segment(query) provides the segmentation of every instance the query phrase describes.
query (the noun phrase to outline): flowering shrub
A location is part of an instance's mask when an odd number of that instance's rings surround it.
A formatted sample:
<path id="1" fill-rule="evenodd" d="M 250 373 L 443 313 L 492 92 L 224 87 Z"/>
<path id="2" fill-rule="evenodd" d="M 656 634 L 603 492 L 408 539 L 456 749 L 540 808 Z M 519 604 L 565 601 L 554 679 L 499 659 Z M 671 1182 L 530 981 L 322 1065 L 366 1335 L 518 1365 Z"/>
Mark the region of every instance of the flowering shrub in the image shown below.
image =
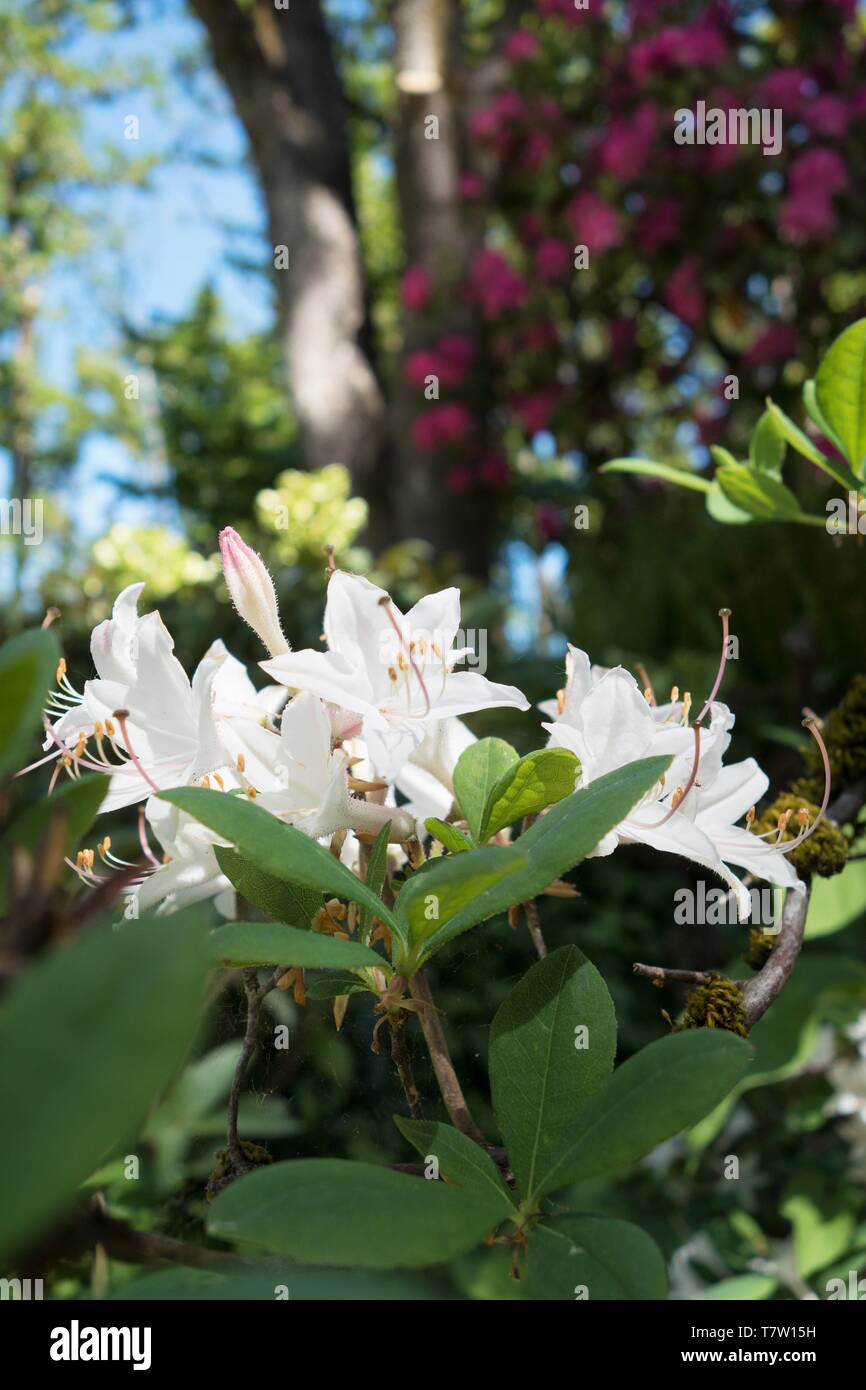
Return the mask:
<path id="1" fill-rule="evenodd" d="M 769 781 L 753 759 L 727 763 L 734 716 L 718 696 L 730 650 L 729 614 L 722 610 L 722 651 L 716 681 L 699 707 L 676 688 L 666 702 L 622 668 L 594 668 L 585 652 L 570 647 L 564 687 L 540 709 L 546 745 L 522 757 L 501 738 L 474 738 L 461 716 L 496 707 L 529 711 L 521 691 L 489 680 L 460 632 L 460 598 L 455 588 L 428 595 L 404 615 L 384 590 L 331 564 L 323 625 L 325 649 L 293 650 L 266 565 L 230 527 L 219 537 L 226 580 L 235 607 L 268 652 L 260 665 L 272 683 L 258 689 L 243 666 L 216 642 L 188 680 L 158 613 L 139 614 L 143 584 L 129 585 L 91 637 L 95 675 L 77 692 L 60 659 L 38 766 L 53 765 L 50 790 L 75 809 L 65 848 L 91 906 L 122 892 L 126 905 L 120 931 L 93 934 L 62 954 L 86 998 L 105 972 L 151 972 L 167 1022 L 149 1065 L 124 1097 L 124 1123 L 133 1126 L 188 1044 L 197 987 L 207 966 L 242 970 L 248 1010 L 247 1037 L 229 1097 L 227 1139 L 208 1184 L 210 1235 L 286 1260 L 290 1287 L 307 1277 L 296 1263 L 372 1270 L 431 1266 L 492 1240 L 507 1247 L 525 1297 L 662 1297 L 665 1261 L 643 1229 L 600 1213 L 570 1210 L 555 1194 L 598 1173 L 618 1172 L 715 1108 L 745 1075 L 753 1055 L 745 1036 L 784 986 L 796 962 L 813 872 L 839 872 L 846 842 L 827 820 L 831 760 L 813 716 L 808 719 L 823 783 L 819 806 L 792 798 L 764 830 L 755 817 Z M 748 920 L 754 899 L 734 867 L 789 890 L 782 928 L 747 980 L 698 972 L 696 990 L 673 1030 L 613 1070 L 617 1024 L 602 976 L 574 944 L 547 954 L 537 899 L 575 894 L 565 875 L 582 862 L 636 843 L 690 860 L 719 878 L 740 921 Z M 399 1130 L 425 1161 L 421 1175 L 325 1157 L 273 1162 L 266 1148 L 239 1128 L 239 1095 L 267 996 L 289 989 L 297 1002 L 331 999 L 336 1026 L 367 997 L 374 1053 L 385 1026 L 409 1117 L 395 1117 Z M 492 1023 L 489 1082 L 502 1148 L 489 1143 L 468 1109 L 426 976 L 426 964 L 472 927 L 501 913 L 526 922 L 539 959 L 509 994 Z M 0 1247 L 16 1253 L 68 1203 L 109 1142 L 97 1124 L 28 1204 L 0 1212 Z M 16 691 L 17 725 L 4 726 L 6 767 L 14 759 L 17 731 L 33 725 L 58 650 L 48 629 L 7 644 L 3 689 Z M 106 833 L 96 849 L 75 848 L 92 817 L 139 805 L 141 859 L 121 860 Z M 426 1118 L 405 1038 L 413 1016 L 424 1035 L 450 1124 Z M 77 1069 L 66 1081 L 68 1104 L 84 1104 L 88 1086 L 109 1107 L 123 1076 Z M 118 984 L 122 1014 L 110 1009 L 92 1025 L 116 1028 L 130 1047 L 144 1017 Z M 832 868 L 813 856 L 800 877 L 793 861 L 816 831 L 835 836 Z M 22 1010 L 57 977 L 51 958 L 24 986 Z M 27 1125 L 13 1126 L 12 1164 L 27 1158 Z M 202 904 L 210 900 L 226 922 L 205 931 Z M 580 1247 L 580 1259 L 563 1259 L 561 1236 Z M 13 1082 L 6 1114 L 24 1103 Z M 664 979 L 663 967 L 635 967 Z"/>

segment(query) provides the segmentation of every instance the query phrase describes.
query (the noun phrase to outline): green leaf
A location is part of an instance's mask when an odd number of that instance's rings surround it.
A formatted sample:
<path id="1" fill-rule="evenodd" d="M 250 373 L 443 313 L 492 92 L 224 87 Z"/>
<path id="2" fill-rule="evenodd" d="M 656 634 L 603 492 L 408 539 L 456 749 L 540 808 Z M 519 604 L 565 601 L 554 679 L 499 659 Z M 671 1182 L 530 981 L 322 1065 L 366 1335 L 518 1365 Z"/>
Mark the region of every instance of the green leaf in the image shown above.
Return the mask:
<path id="1" fill-rule="evenodd" d="M 758 521 L 804 521 L 805 516 L 794 493 L 783 484 L 768 474 L 758 472 L 744 465 L 730 463 L 717 471 L 716 479 L 726 498 L 736 507 L 748 513 Z M 825 518 L 817 518 L 818 524 L 825 525 Z"/>
<path id="2" fill-rule="evenodd" d="M 44 796 L 28 807 L 13 822 L 0 853 L 0 916 L 7 910 L 7 886 L 9 857 L 13 846 L 24 848 L 34 857 L 47 835 L 54 818 L 61 817 L 64 823 L 63 838 L 63 852 L 67 857 L 72 854 L 92 824 L 107 791 L 109 778 L 101 775 L 89 775 L 63 782 L 50 797 Z"/>
<path id="3" fill-rule="evenodd" d="M 808 379 L 803 383 L 802 394 L 803 403 L 807 413 L 812 421 L 821 432 L 834 446 L 840 453 L 844 453 L 842 442 L 822 412 L 817 400 L 816 383 L 814 379 Z"/>
<path id="4" fill-rule="evenodd" d="M 515 1178 L 523 1195 L 530 1201 L 560 1157 L 582 1106 L 609 1080 L 616 1050 L 616 1019 L 611 997 L 598 971 L 573 944 L 557 950 L 532 967 L 512 991 L 495 1016 L 490 1041 L 490 1071 L 493 1105 Z"/>
<path id="5" fill-rule="evenodd" d="M 658 1247 L 642 1229 L 628 1222 L 594 1214 L 571 1214 L 548 1220 L 533 1230 L 529 1238 L 526 1279 L 527 1290 L 535 1299 L 567 1301 L 583 1298 L 591 1302 L 615 1300 L 664 1300 L 667 1292 L 665 1261 Z"/>
<path id="6" fill-rule="evenodd" d="M 202 788 L 181 788 L 159 794 L 162 799 L 180 808 L 227 840 L 256 868 L 286 883 L 320 891 L 368 906 L 382 919 L 400 932 L 390 913 L 371 890 L 322 845 L 293 827 L 281 823 L 271 814 L 248 799 Z"/>
<path id="7" fill-rule="evenodd" d="M 522 758 L 499 779 L 489 794 L 484 810 L 479 839 L 484 843 L 505 827 L 526 816 L 534 815 L 561 800 L 575 790 L 580 764 L 575 755 L 566 749 L 549 748 L 536 751 Z"/>
<path id="8" fill-rule="evenodd" d="M 750 514 L 734 506 L 725 495 L 718 482 L 714 480 L 712 486 L 706 495 L 705 502 L 707 513 L 715 520 L 726 525 L 735 525 L 752 524 L 755 520 Z"/>
<path id="9" fill-rule="evenodd" d="M 722 446 L 714 445 L 710 447 L 710 453 L 713 460 L 718 466 L 723 466 L 727 464 L 736 464 L 739 462 L 731 452 Z"/>
<path id="10" fill-rule="evenodd" d="M 498 1169 L 488 1154 L 476 1143 L 449 1125 L 434 1121 L 412 1120 L 396 1115 L 392 1117 L 399 1130 L 425 1161 L 431 1156 L 438 1159 L 440 1175 L 464 1191 L 474 1193 L 480 1202 L 488 1203 L 491 1211 L 491 1224 L 496 1224 L 514 1215 L 516 1205 Z"/>
<path id="11" fill-rule="evenodd" d="M 110 1301 L 270 1301 L 286 1298 L 293 1303 L 308 1301 L 323 1303 L 335 1301 L 424 1301 L 453 1300 L 455 1296 L 451 1286 L 429 1275 L 337 1269 L 319 1269 L 292 1264 L 284 1268 L 249 1269 L 239 1266 L 227 1273 L 171 1267 L 139 1276 L 120 1286 L 110 1294 Z"/>
<path id="12" fill-rule="evenodd" d="M 794 1249 L 798 1273 L 804 1280 L 830 1264 L 851 1247 L 856 1228 L 856 1214 L 851 1202 L 852 1193 L 840 1190 L 835 1180 L 828 1180 L 818 1170 L 799 1174 L 787 1185 L 779 1211 L 793 1226 Z"/>
<path id="13" fill-rule="evenodd" d="M 759 419 L 750 441 L 749 456 L 751 466 L 761 472 L 781 480 L 783 463 L 786 450 L 786 442 L 770 410 L 765 410 Z"/>
<path id="14" fill-rule="evenodd" d="M 286 882 L 256 867 L 235 849 L 215 845 L 215 855 L 222 871 L 245 900 L 277 921 L 309 930 L 313 919 L 322 907 L 322 893 L 314 890 Z"/>
<path id="15" fill-rule="evenodd" d="M 467 747 L 458 760 L 453 774 L 454 792 L 475 843 L 480 841 L 485 808 L 490 794 L 504 773 L 519 761 L 517 752 L 505 741 L 495 738 L 484 738 Z"/>
<path id="16" fill-rule="evenodd" d="M 767 408 L 784 439 L 799 453 L 847 488 L 858 487 L 858 481 L 855 475 L 844 465 L 828 459 L 809 436 L 803 431 L 773 402 L 768 398 L 766 403 Z"/>
<path id="17" fill-rule="evenodd" d="M 212 1235 L 306 1263 L 382 1269 L 423 1267 L 443 1262 L 477 1245 L 493 1228 L 489 1205 L 452 1186 L 364 1163 L 335 1159 L 299 1159 L 269 1165 L 240 1178 L 217 1196 L 208 1213 L 207 1228 Z"/>
<path id="18" fill-rule="evenodd" d="M 390 966 L 383 956 L 358 942 L 271 922 L 232 922 L 215 929 L 210 938 L 213 963 L 235 967 L 244 966 L 273 965 L 299 966 L 307 968 L 346 969 L 374 967 L 390 973 Z"/>
<path id="19" fill-rule="evenodd" d="M 866 860 L 848 862 L 842 873 L 829 878 L 814 877 L 813 881 L 805 932 L 806 939 L 813 939 L 837 932 L 860 920 L 866 913 Z"/>
<path id="20" fill-rule="evenodd" d="M 843 331 L 830 347 L 818 369 L 815 381 L 815 400 L 819 411 L 840 443 L 842 451 L 856 473 L 861 477 L 866 451 L 866 319 L 861 319 Z"/>
<path id="21" fill-rule="evenodd" d="M 704 492 L 709 491 L 710 483 L 708 479 L 687 469 L 658 463 L 642 458 L 622 457 L 608 462 L 598 470 L 602 473 L 626 473 L 653 477 L 689 489 Z"/>
<path id="22" fill-rule="evenodd" d="M 196 1031 L 206 963 L 204 919 L 194 912 L 129 924 L 121 930 L 95 929 L 50 954 L 8 993 L 0 1017 L 0 1111 L 5 1135 L 0 1150 L 0 1252 L 5 1256 L 37 1237 L 74 1199 L 78 1186 L 121 1145 L 134 1141 L 153 1101 L 178 1069 Z"/>
<path id="23" fill-rule="evenodd" d="M 472 849 L 472 842 L 462 831 L 449 823 L 436 818 L 428 818 L 425 822 L 425 827 L 431 835 L 437 839 L 453 854 L 465 852 Z"/>
<path id="24" fill-rule="evenodd" d="M 770 1276 L 750 1273 L 723 1280 L 703 1292 L 702 1298 L 707 1301 L 758 1301 L 768 1299 L 778 1287 L 778 1281 Z"/>
<path id="25" fill-rule="evenodd" d="M 306 983 L 305 990 L 307 997 L 318 1000 L 333 999 L 342 995 L 362 992 L 373 993 L 372 987 L 356 975 L 346 974 L 332 974 L 310 980 Z"/>
<path id="26" fill-rule="evenodd" d="M 425 873 L 415 875 L 400 892 L 395 911 L 413 948 L 410 956 L 399 964 L 410 973 L 450 941 L 473 925 L 534 896 L 581 861 L 613 827 L 617 825 L 669 767 L 670 758 L 652 758 L 635 762 L 604 776 L 590 786 L 561 800 L 536 822 L 511 846 L 484 848 L 438 861 Z"/>
<path id="27" fill-rule="evenodd" d="M 50 630 L 37 629 L 25 632 L 9 640 L 0 647 L 0 778 L 28 762 L 27 754 L 35 735 L 40 728 L 47 697 L 53 685 L 60 654 L 56 638 Z"/>
<path id="28" fill-rule="evenodd" d="M 367 867 L 366 882 L 369 889 L 379 900 L 387 873 L 387 857 L 390 831 L 391 827 L 389 822 L 384 822 L 370 851 Z M 366 905 L 361 908 L 359 927 L 359 934 L 363 943 L 367 943 L 376 914 Z"/>
<path id="29" fill-rule="evenodd" d="M 700 1029 L 671 1034 L 648 1045 L 615 1071 L 610 1081 L 583 1109 L 569 1142 L 561 1148 L 556 1166 L 549 1169 L 541 1190 L 548 1192 L 577 1181 L 617 1173 L 709 1113 L 732 1089 L 752 1062 L 753 1050 L 746 1041 L 726 1031 Z"/>

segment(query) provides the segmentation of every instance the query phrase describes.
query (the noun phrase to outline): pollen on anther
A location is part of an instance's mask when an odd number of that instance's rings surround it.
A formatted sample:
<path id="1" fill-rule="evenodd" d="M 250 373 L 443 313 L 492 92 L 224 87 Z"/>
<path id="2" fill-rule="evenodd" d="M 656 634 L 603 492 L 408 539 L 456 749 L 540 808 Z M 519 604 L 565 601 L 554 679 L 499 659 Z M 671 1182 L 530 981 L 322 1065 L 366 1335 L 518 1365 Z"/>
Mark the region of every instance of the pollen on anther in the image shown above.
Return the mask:
<path id="1" fill-rule="evenodd" d="M 222 777 L 217 771 L 213 775 L 215 781 L 221 790 L 225 789 L 224 779 Z"/>
<path id="2" fill-rule="evenodd" d="M 389 678 L 392 682 L 396 682 L 398 679 L 397 672 L 393 666 L 389 666 L 388 671 Z"/>
<path id="3" fill-rule="evenodd" d="M 67 664 L 65 658 L 61 657 L 59 660 L 56 671 L 56 679 L 59 684 L 66 674 L 67 668 Z"/>
<path id="4" fill-rule="evenodd" d="M 753 806 L 749 808 L 746 814 L 746 827 L 750 830 L 755 820 L 756 814 L 756 808 Z"/>
<path id="5" fill-rule="evenodd" d="M 245 769 L 245 755 L 240 751 L 237 756 L 236 764 L 239 772 L 243 773 Z"/>

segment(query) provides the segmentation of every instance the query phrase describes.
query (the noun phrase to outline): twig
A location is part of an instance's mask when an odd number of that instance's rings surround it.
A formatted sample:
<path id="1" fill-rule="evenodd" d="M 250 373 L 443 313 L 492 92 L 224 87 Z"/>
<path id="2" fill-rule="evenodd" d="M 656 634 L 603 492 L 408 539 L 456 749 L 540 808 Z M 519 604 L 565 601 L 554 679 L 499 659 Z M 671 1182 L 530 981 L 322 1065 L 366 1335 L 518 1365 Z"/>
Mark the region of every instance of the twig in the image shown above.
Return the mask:
<path id="1" fill-rule="evenodd" d="M 668 968 L 638 963 L 633 963 L 633 973 L 660 982 L 671 982 L 695 984 L 706 983 L 718 977 L 718 972 L 696 971 Z"/>
<path id="2" fill-rule="evenodd" d="M 412 1118 L 418 1120 L 424 1119 L 420 1095 L 415 1084 L 411 1061 L 406 1040 L 406 1026 L 409 1016 L 405 1013 L 388 1015 L 390 1036 L 391 1056 Z"/>
<path id="3" fill-rule="evenodd" d="M 547 949 L 542 930 L 539 911 L 535 899 L 530 899 L 523 903 L 523 909 L 528 929 L 539 960 L 546 958 L 547 954 Z"/>
<path id="4" fill-rule="evenodd" d="M 227 1138 L 228 1155 L 233 1169 L 239 1174 L 248 1171 L 250 1166 L 243 1154 L 237 1132 L 239 1101 L 246 1070 L 256 1046 L 262 999 L 266 990 L 260 990 L 255 968 L 244 969 L 244 985 L 247 1001 L 247 1017 L 245 1035 L 242 1049 L 234 1074 L 228 1105 Z"/>
<path id="5" fill-rule="evenodd" d="M 428 983 L 423 971 L 419 970 L 409 981 L 412 997 L 422 1006 L 417 1010 L 438 1085 L 450 1119 L 457 1129 L 483 1147 L 487 1147 L 483 1136 L 473 1120 L 453 1065 L 439 1014 L 433 1002 Z"/>

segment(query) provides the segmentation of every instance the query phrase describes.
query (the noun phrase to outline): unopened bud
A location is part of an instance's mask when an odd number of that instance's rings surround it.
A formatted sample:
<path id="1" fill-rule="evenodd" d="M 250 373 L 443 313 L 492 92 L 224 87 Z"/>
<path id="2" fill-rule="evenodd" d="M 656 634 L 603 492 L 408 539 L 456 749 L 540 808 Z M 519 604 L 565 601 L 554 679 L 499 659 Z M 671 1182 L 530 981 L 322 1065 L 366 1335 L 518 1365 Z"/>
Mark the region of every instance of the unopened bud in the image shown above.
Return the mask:
<path id="1" fill-rule="evenodd" d="M 258 635 L 272 657 L 288 652 L 290 647 L 281 629 L 274 583 L 261 557 L 248 546 L 233 528 L 227 527 L 220 534 L 219 541 L 225 577 L 231 598 L 238 613 Z"/>

